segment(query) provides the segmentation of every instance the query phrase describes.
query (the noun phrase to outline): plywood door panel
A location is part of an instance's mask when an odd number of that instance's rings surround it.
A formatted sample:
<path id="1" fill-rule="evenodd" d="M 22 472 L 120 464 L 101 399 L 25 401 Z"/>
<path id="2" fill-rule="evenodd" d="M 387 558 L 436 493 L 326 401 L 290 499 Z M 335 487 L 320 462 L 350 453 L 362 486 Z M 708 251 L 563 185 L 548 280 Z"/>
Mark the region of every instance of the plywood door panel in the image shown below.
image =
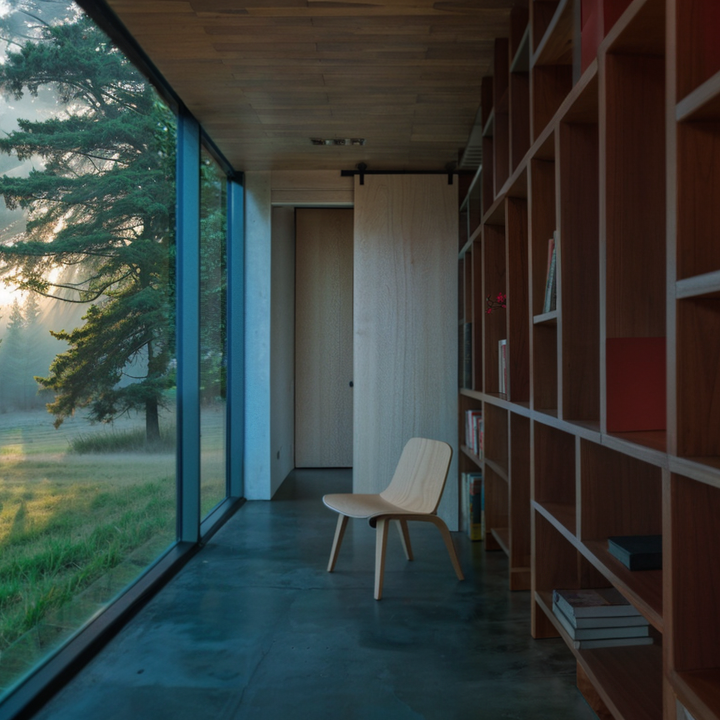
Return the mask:
<path id="1" fill-rule="evenodd" d="M 352 301 L 353 265 L 353 209 L 297 209 L 296 221 L 296 438 L 295 463 L 297 467 L 348 467 L 352 465 L 353 439 L 353 391 L 350 385 L 353 369 L 353 305 Z"/>
<path id="2" fill-rule="evenodd" d="M 388 485 L 406 440 L 416 435 L 447 441 L 457 452 L 457 182 L 450 186 L 446 175 L 366 175 L 362 185 L 356 177 L 354 239 L 354 313 L 355 331 L 354 354 L 354 492 L 378 492 Z M 439 513 L 452 529 L 458 527 L 457 482 L 448 481 Z M 457 478 L 456 460 L 448 478 Z"/>

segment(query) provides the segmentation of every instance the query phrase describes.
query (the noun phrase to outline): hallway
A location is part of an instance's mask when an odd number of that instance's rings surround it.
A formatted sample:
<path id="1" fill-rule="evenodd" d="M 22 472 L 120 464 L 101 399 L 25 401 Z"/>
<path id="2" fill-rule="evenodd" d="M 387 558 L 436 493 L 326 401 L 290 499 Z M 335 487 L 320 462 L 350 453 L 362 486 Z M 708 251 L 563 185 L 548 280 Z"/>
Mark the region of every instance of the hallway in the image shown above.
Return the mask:
<path id="1" fill-rule="evenodd" d="M 437 530 L 424 522 L 409 525 L 416 561 L 407 563 L 395 532 L 390 535 L 383 601 L 373 600 L 374 532 L 365 522 L 351 520 L 334 574 L 325 570 L 337 516 L 321 504 L 322 493 L 350 491 L 350 470 L 292 472 L 272 502 L 247 502 L 189 563 L 88 666 L 35 716 L 39 720 L 294 720 L 337 718 L 344 720 L 593 720 L 595 716 L 575 687 L 575 661 L 560 639 L 534 641 L 530 636 L 529 593 L 507 591 L 507 560 L 502 553 L 488 553 L 462 535 L 453 536 L 467 580 L 458 583 Z"/>

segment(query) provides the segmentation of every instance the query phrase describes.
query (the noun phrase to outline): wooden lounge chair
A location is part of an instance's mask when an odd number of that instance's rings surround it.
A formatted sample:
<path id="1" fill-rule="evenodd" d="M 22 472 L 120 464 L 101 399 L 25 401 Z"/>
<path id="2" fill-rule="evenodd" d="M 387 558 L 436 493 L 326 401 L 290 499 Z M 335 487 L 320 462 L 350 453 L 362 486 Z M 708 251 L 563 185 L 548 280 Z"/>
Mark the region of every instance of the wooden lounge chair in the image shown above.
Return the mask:
<path id="1" fill-rule="evenodd" d="M 349 517 L 369 519 L 370 525 L 376 528 L 376 557 L 374 598 L 379 601 L 382 595 L 385 557 L 389 521 L 396 521 L 407 560 L 413 559 L 407 524 L 408 521 L 420 521 L 433 523 L 440 530 L 458 579 L 464 580 L 450 533 L 444 521 L 436 515 L 447 477 L 452 456 L 452 449 L 447 443 L 421 438 L 412 438 L 407 442 L 389 486 L 380 494 L 328 494 L 323 497 L 324 504 L 339 514 L 327 572 L 333 571 Z"/>

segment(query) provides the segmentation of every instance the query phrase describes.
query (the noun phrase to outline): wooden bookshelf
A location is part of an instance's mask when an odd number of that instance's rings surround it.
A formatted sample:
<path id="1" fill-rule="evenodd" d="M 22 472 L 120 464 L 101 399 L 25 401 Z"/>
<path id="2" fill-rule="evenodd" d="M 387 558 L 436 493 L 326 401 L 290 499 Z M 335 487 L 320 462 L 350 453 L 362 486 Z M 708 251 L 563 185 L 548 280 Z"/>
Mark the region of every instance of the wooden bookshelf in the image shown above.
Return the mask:
<path id="1" fill-rule="evenodd" d="M 481 100 L 487 150 L 474 188 L 482 209 L 468 225 L 464 255 L 472 267 L 469 305 L 477 331 L 473 362 L 479 379 L 462 392 L 461 406 L 482 409 L 485 423 L 485 457 L 466 460 L 485 474 L 489 545 L 507 552 L 511 589 L 529 589 L 533 637 L 562 637 L 578 660 L 578 684 L 599 716 L 638 720 L 720 720 L 720 403 L 720 41 L 720 3 L 710 0 L 528 0 L 513 8 L 506 34 L 496 42 L 493 77 L 483 79 Z M 577 651 L 551 613 L 553 588 L 615 587 L 648 619 L 655 643 L 651 646 Z M 630 571 L 608 551 L 608 536 L 661 533 L 664 553 L 662 570 Z M 636 397 L 622 383 L 637 376 L 651 398 L 664 398 L 653 417 L 642 416 L 640 399 L 620 408 L 625 422 L 616 424 L 617 400 Z M 557 238 L 557 304 L 550 313 L 544 306 L 549 240 Z M 499 394 L 498 342 L 507 338 L 509 386 Z M 486 314 L 485 296 L 507 292 L 507 309 Z"/>

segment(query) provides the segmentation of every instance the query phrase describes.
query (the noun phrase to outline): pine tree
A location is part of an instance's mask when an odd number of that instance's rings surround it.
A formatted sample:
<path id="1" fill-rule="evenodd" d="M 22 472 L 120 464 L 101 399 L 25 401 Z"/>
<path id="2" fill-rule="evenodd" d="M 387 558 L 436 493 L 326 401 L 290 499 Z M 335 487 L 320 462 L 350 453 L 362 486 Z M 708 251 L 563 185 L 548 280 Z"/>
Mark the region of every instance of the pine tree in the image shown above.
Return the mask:
<path id="1" fill-rule="evenodd" d="M 8 52 L 5 64 L 0 67 L 0 90 L 20 97 L 27 92 L 36 95 L 41 88 L 53 88 L 62 112 L 42 120 L 19 120 L 19 129 L 0 140 L 0 151 L 23 158 L 40 157 L 45 165 L 25 178 L 0 177 L 0 191 L 9 209 L 20 207 L 28 212 L 27 232 L 21 241 L 0 246 L 0 258 L 5 278 L 20 288 L 63 301 L 89 304 L 82 327 L 51 333 L 70 347 L 53 361 L 48 376 L 37 380 L 56 394 L 47 407 L 56 417 L 56 427 L 78 408 L 87 408 L 92 420 L 108 421 L 130 410 L 144 410 L 148 440 L 159 437 L 158 409 L 170 381 L 168 367 L 174 348 L 174 234 L 174 118 L 146 81 L 90 20 L 83 16 L 76 21 L 40 28 L 41 39 L 25 42 L 19 51 Z M 76 282 L 60 281 L 62 268 L 81 268 Z M 128 367 L 144 366 L 143 375 L 127 382 Z"/>
<path id="2" fill-rule="evenodd" d="M 16 297 L 12 304 L 5 335 L 0 350 L 0 407 L 5 411 L 25 409 L 24 404 L 25 397 L 24 388 L 24 379 L 27 374 L 27 368 L 25 360 L 25 340 L 24 335 L 25 321 L 20 304 Z"/>

